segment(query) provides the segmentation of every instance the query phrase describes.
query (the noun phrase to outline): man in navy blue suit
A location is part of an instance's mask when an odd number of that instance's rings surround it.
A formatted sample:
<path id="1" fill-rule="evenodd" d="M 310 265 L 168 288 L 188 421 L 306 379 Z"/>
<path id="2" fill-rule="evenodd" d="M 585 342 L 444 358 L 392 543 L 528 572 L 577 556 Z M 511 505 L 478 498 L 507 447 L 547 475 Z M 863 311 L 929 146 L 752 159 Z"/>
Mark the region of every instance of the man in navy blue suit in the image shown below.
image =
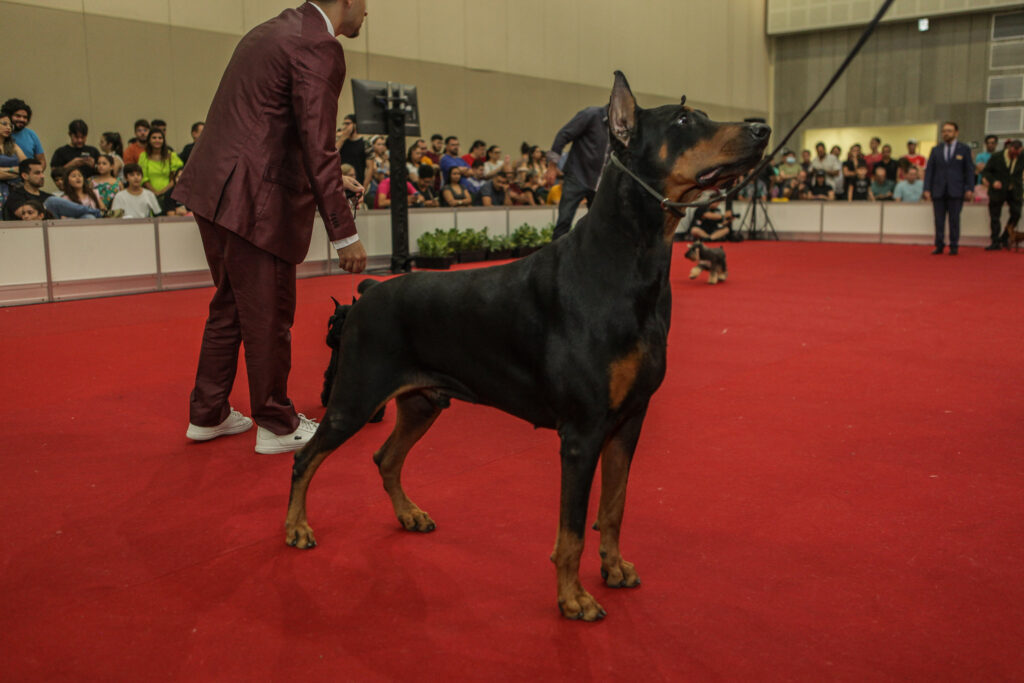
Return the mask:
<path id="1" fill-rule="evenodd" d="M 949 242 L 951 255 L 957 255 L 960 229 L 960 215 L 964 201 L 972 201 L 975 175 L 971 152 L 967 145 L 957 141 L 958 127 L 955 122 L 945 122 L 941 129 L 942 143 L 932 149 L 926 168 L 924 186 L 924 199 L 932 201 L 935 221 L 935 248 L 932 254 L 942 254 L 945 246 L 945 225 L 947 213 L 949 218 Z"/>

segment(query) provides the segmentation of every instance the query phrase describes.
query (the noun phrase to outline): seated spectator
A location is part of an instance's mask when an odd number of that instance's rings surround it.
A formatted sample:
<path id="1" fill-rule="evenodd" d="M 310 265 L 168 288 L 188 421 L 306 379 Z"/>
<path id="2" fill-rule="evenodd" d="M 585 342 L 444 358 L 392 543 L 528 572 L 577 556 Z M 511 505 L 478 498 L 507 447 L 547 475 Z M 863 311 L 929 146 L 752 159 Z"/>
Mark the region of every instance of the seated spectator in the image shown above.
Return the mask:
<path id="1" fill-rule="evenodd" d="M 717 241 L 728 238 L 732 231 L 731 200 L 727 200 L 726 207 L 729 211 L 723 211 L 719 200 L 706 207 L 698 207 L 689 231 L 690 238 L 695 240 L 708 241 Z"/>
<path id="2" fill-rule="evenodd" d="M 831 186 L 828 185 L 825 174 L 821 172 L 815 172 L 813 176 L 809 191 L 806 195 L 807 199 L 815 200 L 830 201 L 835 199 L 835 193 Z"/>
<path id="3" fill-rule="evenodd" d="M 468 166 L 472 167 L 473 161 L 478 159 L 482 160 L 486 160 L 486 152 L 487 146 L 485 141 L 477 139 L 472 144 L 469 152 L 461 157 L 465 161 Z"/>
<path id="4" fill-rule="evenodd" d="M 371 168 L 375 178 L 379 181 L 383 178 L 390 175 L 390 165 L 389 152 L 387 148 L 387 140 L 385 136 L 378 135 L 371 138 L 371 145 L 368 168 Z"/>
<path id="5" fill-rule="evenodd" d="M 486 149 L 486 156 L 484 166 L 484 178 L 490 180 L 502 172 L 510 161 L 509 156 L 502 157 L 502 150 L 498 145 L 493 145 Z"/>
<path id="6" fill-rule="evenodd" d="M 801 168 L 809 174 L 812 174 L 813 170 L 811 166 L 811 151 L 806 149 L 801 151 L 801 159 L 800 164 Z"/>
<path id="7" fill-rule="evenodd" d="M 375 197 L 376 205 L 378 209 L 391 207 L 391 178 L 386 176 L 378 185 Z M 406 181 L 408 204 L 411 206 L 415 205 L 417 206 L 422 205 L 424 201 L 412 183 Z"/>
<path id="8" fill-rule="evenodd" d="M 417 188 L 421 197 L 423 198 L 423 206 L 432 208 L 440 206 L 440 201 L 439 194 L 435 188 L 435 176 L 439 175 L 439 171 L 436 167 L 423 163 L 418 170 Z"/>
<path id="9" fill-rule="evenodd" d="M 472 203 L 472 195 L 461 183 L 463 171 L 465 167 L 461 165 L 450 166 L 449 181 L 443 188 L 441 193 L 443 206 L 456 207 L 470 206 Z"/>
<path id="10" fill-rule="evenodd" d="M 80 169 L 84 178 L 88 178 L 95 174 L 95 165 L 100 153 L 98 149 L 86 144 L 88 133 L 88 126 L 84 121 L 77 119 L 69 124 L 68 132 L 70 143 L 57 149 L 52 156 L 50 164 L 51 168 L 63 172 L 76 168 Z"/>
<path id="11" fill-rule="evenodd" d="M 897 184 L 893 193 L 893 200 L 901 202 L 918 202 L 922 200 L 924 184 L 919 176 L 919 171 L 916 165 L 909 165 L 906 171 L 906 177 Z"/>
<path id="12" fill-rule="evenodd" d="M 113 174 L 119 181 L 123 183 L 123 169 L 124 163 L 123 159 L 124 151 L 121 135 L 116 132 L 106 132 L 101 135 L 100 142 L 100 149 L 103 154 L 110 155 L 113 159 Z"/>
<path id="13" fill-rule="evenodd" d="M 50 173 L 51 180 L 57 188 L 57 192 L 53 193 L 53 196 L 63 197 L 64 195 L 63 188 L 64 190 L 64 173 L 59 169 L 55 169 L 51 168 Z"/>
<path id="14" fill-rule="evenodd" d="M 350 204 L 354 211 L 361 208 L 366 208 L 366 194 L 357 194 L 346 189 L 346 196 Z M 341 167 L 342 175 L 357 180 L 356 169 L 350 164 L 342 162 Z"/>
<path id="15" fill-rule="evenodd" d="M 115 195 L 122 189 L 122 185 L 113 173 L 114 163 L 112 155 L 105 154 L 100 156 L 96 166 L 97 174 L 90 179 L 90 184 L 102 201 L 105 207 L 110 207 Z"/>
<path id="16" fill-rule="evenodd" d="M 810 189 L 807 183 L 807 173 L 801 168 L 797 173 L 796 177 L 790 179 L 784 184 L 781 197 L 791 200 L 798 200 L 805 199 Z"/>
<path id="17" fill-rule="evenodd" d="M 992 155 L 996 153 L 998 145 L 998 136 L 989 134 L 984 137 L 985 150 L 976 154 L 975 159 L 976 175 L 980 175 L 986 164 Z"/>
<path id="18" fill-rule="evenodd" d="M 509 185 L 509 181 L 507 177 L 504 173 L 500 173 L 484 184 L 480 191 L 481 203 L 484 206 L 512 206 L 512 201 L 511 196 L 508 191 Z"/>
<path id="19" fill-rule="evenodd" d="M 163 119 L 155 118 L 151 120 L 150 130 L 157 130 L 161 131 L 164 135 L 166 142 L 166 137 L 167 123 Z M 165 144 L 168 150 L 174 151 L 173 149 L 169 144 Z"/>
<path id="20" fill-rule="evenodd" d="M 783 160 L 778 167 L 778 179 L 785 185 L 789 181 L 796 178 L 799 171 L 802 170 L 800 165 L 797 162 L 794 153 L 787 149 L 783 151 Z"/>
<path id="21" fill-rule="evenodd" d="M 900 159 L 900 162 L 906 160 L 908 164 L 918 167 L 918 177 L 923 176 L 927 161 L 924 156 L 920 155 L 917 151 L 918 143 L 917 139 L 910 139 L 907 143 L 907 154 Z M 899 179 L 905 179 L 907 170 L 903 167 L 901 163 L 899 173 Z"/>
<path id="22" fill-rule="evenodd" d="M 143 186 L 155 194 L 164 212 L 168 214 L 177 213 L 180 206 L 171 196 L 177 176 L 183 165 L 177 154 L 167 148 L 163 131 L 158 127 L 154 126 L 150 131 L 147 140 L 145 150 L 138 160 L 143 173 Z"/>
<path id="23" fill-rule="evenodd" d="M 537 174 L 539 179 L 543 179 L 547 174 L 547 166 L 546 155 L 543 149 L 536 145 L 529 147 L 526 161 L 519 167 L 526 169 L 527 173 L 531 171 Z"/>
<path id="24" fill-rule="evenodd" d="M 10 189 L 10 180 L 20 181 L 19 164 L 27 158 L 20 146 L 15 143 L 13 137 L 13 124 L 9 115 L 4 113 L 0 113 L 0 208 L 6 202 Z"/>
<path id="25" fill-rule="evenodd" d="M 45 209 L 42 203 L 35 199 L 31 199 L 21 204 L 15 211 L 12 219 L 26 221 L 47 220 L 51 220 L 55 217 Z"/>
<path id="26" fill-rule="evenodd" d="M 886 172 L 886 178 L 894 183 L 898 176 L 899 167 L 897 161 L 892 158 L 892 150 L 891 145 L 885 143 L 882 147 L 880 160 L 875 164 L 873 168 L 869 169 L 869 174 L 874 174 L 874 168 L 881 166 L 885 168 Z"/>
<path id="27" fill-rule="evenodd" d="M 837 183 L 841 183 L 841 164 L 838 158 L 831 155 L 826 154 L 825 144 L 822 142 L 818 142 L 815 147 L 817 156 L 812 161 L 812 169 L 821 172 L 825 174 L 827 184 L 835 190 Z"/>
<path id="28" fill-rule="evenodd" d="M 560 202 L 563 188 L 561 180 L 559 181 L 549 189 L 545 202 L 546 205 L 558 205 Z"/>
<path id="29" fill-rule="evenodd" d="M 143 169 L 137 164 L 126 164 L 124 170 L 127 183 L 126 187 L 115 195 L 111 208 L 115 211 L 122 211 L 125 218 L 146 218 L 159 215 L 162 211 L 159 201 L 153 192 L 143 187 Z"/>
<path id="30" fill-rule="evenodd" d="M 864 157 L 861 153 L 859 144 L 855 144 L 849 149 L 847 160 L 843 162 L 842 169 L 844 187 L 855 180 L 856 176 L 856 168 L 860 165 L 867 165 Z"/>
<path id="31" fill-rule="evenodd" d="M 856 170 L 856 175 L 852 182 L 848 184 L 846 195 L 848 201 L 865 201 L 873 199 L 870 191 L 871 181 L 868 177 L 868 170 L 866 165 L 862 166 L 858 166 Z"/>
<path id="32" fill-rule="evenodd" d="M 510 182 L 508 191 L 511 197 L 512 205 L 535 205 L 537 202 L 533 191 L 529 188 L 527 176 L 528 172 L 526 166 L 520 166 L 514 175 L 514 180 Z"/>
<path id="33" fill-rule="evenodd" d="M 37 201 L 41 206 L 51 195 L 42 190 L 45 184 L 45 178 L 43 170 L 44 163 L 34 158 L 27 158 L 19 163 L 18 169 L 21 184 L 12 187 L 6 201 L 3 204 L 2 220 L 17 220 L 15 213 L 18 207 L 28 201 Z"/>
<path id="34" fill-rule="evenodd" d="M 46 156 L 38 135 L 31 129 L 27 127 L 32 117 L 32 108 L 21 99 L 13 98 L 4 102 L 0 108 L 0 112 L 9 116 L 12 121 L 14 142 L 20 147 L 27 158 L 33 158 L 38 160 L 42 163 L 44 172 L 46 167 Z"/>
<path id="35" fill-rule="evenodd" d="M 472 163 L 468 174 L 464 176 L 461 184 L 472 193 L 475 199 L 475 203 L 479 203 L 479 194 L 481 189 L 485 183 L 484 172 L 484 165 L 485 163 L 483 159 L 475 159 Z"/>
<path id="36" fill-rule="evenodd" d="M 841 159 L 841 147 L 838 145 L 833 145 L 830 151 L 830 156 L 836 159 L 838 163 Z M 845 180 L 841 172 L 836 178 L 836 191 L 839 192 L 845 189 L 846 185 Z M 840 165 L 840 171 L 841 169 L 841 162 Z"/>
<path id="37" fill-rule="evenodd" d="M 407 155 L 407 165 L 408 179 L 414 183 L 417 183 L 419 168 L 423 163 L 423 149 L 419 143 L 421 141 L 417 141 L 409 147 Z"/>
<path id="38" fill-rule="evenodd" d="M 871 199 L 879 201 L 891 201 L 893 198 L 893 193 L 895 186 L 895 182 L 887 177 L 886 167 L 882 162 L 875 164 L 875 170 L 870 187 Z"/>
<path id="39" fill-rule="evenodd" d="M 425 157 L 428 158 L 433 166 L 440 166 L 441 157 L 444 152 L 445 146 L 444 139 L 442 135 L 436 133 L 431 136 L 430 147 L 424 153 Z"/>
<path id="40" fill-rule="evenodd" d="M 190 132 L 192 141 L 184 147 L 182 153 L 179 155 L 183 164 L 187 164 L 190 155 L 196 143 L 200 137 L 205 127 L 205 123 L 200 121 L 193 124 Z"/>
<path id="41" fill-rule="evenodd" d="M 539 205 L 544 205 L 548 191 L 542 182 L 542 176 L 532 169 L 526 171 L 524 188 L 522 189 L 531 193 L 534 199 L 534 204 Z"/>
<path id="42" fill-rule="evenodd" d="M 460 146 L 459 139 L 455 136 L 450 136 L 444 140 L 444 154 L 440 157 L 441 181 L 444 185 L 450 183 L 449 175 L 452 168 L 456 167 L 469 168 L 468 163 L 458 155 Z"/>
<path id="43" fill-rule="evenodd" d="M 93 219 L 102 217 L 105 211 L 102 202 L 91 187 L 86 181 L 81 168 L 74 167 L 63 173 L 63 181 L 60 185 L 63 195 L 59 197 L 53 195 L 44 202 L 45 209 L 58 218 Z"/>
<path id="44" fill-rule="evenodd" d="M 141 155 L 145 150 L 145 145 L 150 129 L 150 122 L 144 119 L 139 119 L 134 124 L 133 128 L 135 137 L 129 140 L 129 144 L 122 156 L 126 164 L 137 164 Z"/>

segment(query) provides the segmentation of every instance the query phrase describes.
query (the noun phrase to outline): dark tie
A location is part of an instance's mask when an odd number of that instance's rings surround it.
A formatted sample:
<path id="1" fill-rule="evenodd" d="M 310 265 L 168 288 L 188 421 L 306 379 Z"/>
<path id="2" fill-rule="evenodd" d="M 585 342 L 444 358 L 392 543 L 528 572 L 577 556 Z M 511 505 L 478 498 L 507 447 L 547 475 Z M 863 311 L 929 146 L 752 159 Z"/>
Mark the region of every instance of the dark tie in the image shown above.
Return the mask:
<path id="1" fill-rule="evenodd" d="M 948 162 L 949 162 L 951 158 L 952 148 L 952 143 L 948 144 L 947 143 L 945 159 L 947 163 Z"/>

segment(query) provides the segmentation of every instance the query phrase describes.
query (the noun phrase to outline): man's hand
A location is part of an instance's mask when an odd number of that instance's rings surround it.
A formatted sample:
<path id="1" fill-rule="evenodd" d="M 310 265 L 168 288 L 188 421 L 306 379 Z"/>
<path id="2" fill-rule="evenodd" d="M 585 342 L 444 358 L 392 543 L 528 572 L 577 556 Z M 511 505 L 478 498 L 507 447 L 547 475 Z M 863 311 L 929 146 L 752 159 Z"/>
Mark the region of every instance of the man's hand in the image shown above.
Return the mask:
<path id="1" fill-rule="evenodd" d="M 361 273 L 366 267 L 367 256 L 361 241 L 357 241 L 338 250 L 339 260 L 339 264 L 341 268 L 351 273 Z"/>
<path id="2" fill-rule="evenodd" d="M 973 201 L 973 191 L 969 191 L 965 192 L 964 200 L 969 203 Z"/>
<path id="3" fill-rule="evenodd" d="M 927 201 L 931 201 L 932 197 L 930 191 L 924 191 L 923 194 L 923 199 Z"/>
<path id="4" fill-rule="evenodd" d="M 996 181 L 995 180 L 992 186 L 994 189 L 998 190 L 1002 189 L 1002 185 L 1001 181 Z"/>
<path id="5" fill-rule="evenodd" d="M 364 187 L 354 178 L 347 176 L 343 176 L 343 185 L 345 190 L 355 193 L 357 197 L 363 195 L 365 191 Z"/>

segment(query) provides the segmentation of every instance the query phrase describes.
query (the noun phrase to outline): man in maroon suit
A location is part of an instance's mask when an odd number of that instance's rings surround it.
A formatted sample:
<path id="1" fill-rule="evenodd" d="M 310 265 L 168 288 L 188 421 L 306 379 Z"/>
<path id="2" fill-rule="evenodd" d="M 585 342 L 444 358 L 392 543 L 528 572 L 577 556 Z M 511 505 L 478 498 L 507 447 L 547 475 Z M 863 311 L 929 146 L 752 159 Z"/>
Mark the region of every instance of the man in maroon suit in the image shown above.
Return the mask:
<path id="1" fill-rule="evenodd" d="M 205 440 L 249 430 L 253 421 L 230 407 L 228 400 L 237 369 L 239 344 L 244 343 L 253 418 L 258 425 L 256 452 L 285 453 L 299 448 L 315 433 L 316 423 L 297 413 L 286 392 L 291 360 L 290 333 L 295 311 L 296 265 L 305 258 L 310 243 L 314 212 L 318 208 L 344 270 L 361 272 L 367 259 L 344 190 L 362 192 L 362 187 L 342 175 L 335 143 L 338 101 L 345 76 L 344 54 L 336 36 L 357 37 L 365 15 L 365 0 L 315 0 L 286 11 L 249 32 L 238 45 L 228 65 L 210 109 L 203 136 L 198 140 L 172 196 L 194 212 L 216 289 L 210 304 L 190 406 L 189 439 Z"/>

